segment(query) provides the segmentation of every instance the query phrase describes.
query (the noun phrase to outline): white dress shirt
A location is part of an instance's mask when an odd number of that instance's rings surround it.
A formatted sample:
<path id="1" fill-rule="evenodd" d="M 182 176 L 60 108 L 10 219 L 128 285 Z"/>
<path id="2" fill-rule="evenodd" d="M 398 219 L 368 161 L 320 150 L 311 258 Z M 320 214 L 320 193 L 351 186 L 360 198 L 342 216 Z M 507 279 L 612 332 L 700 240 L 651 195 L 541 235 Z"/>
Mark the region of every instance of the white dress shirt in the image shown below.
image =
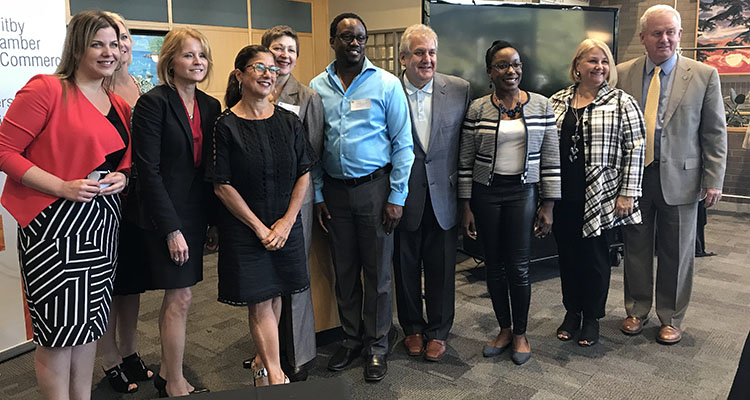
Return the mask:
<path id="1" fill-rule="evenodd" d="M 419 89 L 412 85 L 404 73 L 403 77 L 413 122 L 419 139 L 425 152 L 427 151 L 431 128 L 432 104 L 432 98 L 434 78 L 429 81 L 423 88 Z"/>

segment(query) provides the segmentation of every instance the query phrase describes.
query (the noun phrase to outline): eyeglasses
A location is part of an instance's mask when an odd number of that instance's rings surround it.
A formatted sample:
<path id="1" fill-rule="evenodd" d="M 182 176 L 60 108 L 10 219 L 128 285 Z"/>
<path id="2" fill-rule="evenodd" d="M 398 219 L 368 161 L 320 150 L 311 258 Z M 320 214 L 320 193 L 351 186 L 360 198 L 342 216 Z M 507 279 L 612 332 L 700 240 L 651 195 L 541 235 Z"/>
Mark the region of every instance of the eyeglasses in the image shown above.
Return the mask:
<path id="1" fill-rule="evenodd" d="M 513 69 L 517 71 L 522 69 L 523 65 L 523 64 L 519 62 L 517 63 L 512 63 L 502 62 L 491 66 L 494 68 L 498 71 L 504 71 L 508 69 L 509 67 L 513 67 Z"/>
<path id="2" fill-rule="evenodd" d="M 347 32 L 336 35 L 342 42 L 346 43 L 350 43 L 355 39 L 360 44 L 364 44 L 368 41 L 368 36 L 366 35 L 355 35 L 349 32 Z"/>
<path id="3" fill-rule="evenodd" d="M 266 71 L 268 71 L 272 74 L 274 75 L 278 75 L 280 68 L 276 66 L 267 66 L 261 63 L 255 63 L 257 64 L 252 64 L 245 67 L 246 69 L 249 68 L 255 69 L 253 70 L 260 75 L 264 75 Z"/>

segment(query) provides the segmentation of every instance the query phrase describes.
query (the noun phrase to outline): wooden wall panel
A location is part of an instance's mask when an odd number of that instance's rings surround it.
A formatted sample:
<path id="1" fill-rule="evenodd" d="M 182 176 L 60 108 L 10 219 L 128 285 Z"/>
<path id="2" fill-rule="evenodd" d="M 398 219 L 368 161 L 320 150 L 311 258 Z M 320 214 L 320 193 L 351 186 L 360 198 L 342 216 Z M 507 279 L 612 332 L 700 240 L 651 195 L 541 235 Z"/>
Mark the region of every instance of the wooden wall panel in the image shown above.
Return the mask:
<path id="1" fill-rule="evenodd" d="M 227 28 L 208 26 L 200 26 L 192 25 L 192 27 L 202 32 L 208 38 L 211 48 L 214 63 L 212 75 L 198 87 L 222 102 L 223 108 L 223 99 L 225 92 L 229 74 L 234 68 L 234 59 L 237 53 L 240 49 L 248 44 L 249 40 L 247 30 L 236 28 Z"/>

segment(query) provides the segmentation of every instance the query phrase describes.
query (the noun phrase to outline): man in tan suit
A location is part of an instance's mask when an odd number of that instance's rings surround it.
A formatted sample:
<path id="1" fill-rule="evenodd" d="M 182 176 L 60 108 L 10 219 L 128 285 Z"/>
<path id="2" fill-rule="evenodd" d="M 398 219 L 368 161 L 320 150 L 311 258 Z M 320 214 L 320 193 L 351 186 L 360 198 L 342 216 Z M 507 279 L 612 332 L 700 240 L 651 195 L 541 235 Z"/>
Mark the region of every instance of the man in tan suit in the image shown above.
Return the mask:
<path id="1" fill-rule="evenodd" d="M 657 5 L 648 9 L 641 18 L 640 39 L 648 55 L 618 65 L 619 87 L 641 102 L 647 131 L 646 162 L 643 179 L 643 196 L 640 201 L 643 224 L 623 227 L 625 245 L 624 288 L 627 317 L 620 328 L 625 334 L 634 335 L 640 333 L 651 309 L 654 289 L 653 268 L 655 241 L 658 264 L 656 279 L 656 313 L 662 325 L 656 340 L 663 344 L 674 344 L 681 340 L 682 332 L 680 327 L 688 305 L 692 288 L 697 210 L 699 200 L 703 197 L 708 208 L 720 201 L 726 164 L 727 144 L 725 117 L 717 69 L 677 54 L 676 49 L 682 33 L 680 14 L 667 5 Z"/>

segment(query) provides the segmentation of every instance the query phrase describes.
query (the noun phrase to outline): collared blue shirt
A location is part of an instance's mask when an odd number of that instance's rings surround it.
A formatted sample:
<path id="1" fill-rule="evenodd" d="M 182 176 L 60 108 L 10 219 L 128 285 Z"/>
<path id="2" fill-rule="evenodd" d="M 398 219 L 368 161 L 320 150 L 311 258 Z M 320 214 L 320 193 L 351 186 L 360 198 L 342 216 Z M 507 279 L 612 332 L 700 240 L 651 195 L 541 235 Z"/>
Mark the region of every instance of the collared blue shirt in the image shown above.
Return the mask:
<path id="1" fill-rule="evenodd" d="M 375 66 L 366 57 L 362 70 L 353 80 L 349 87 L 345 90 L 335 70 L 335 61 L 310 82 L 310 87 L 320 95 L 323 102 L 325 118 L 324 145 L 321 164 L 313 170 L 313 180 L 315 192 L 315 203 L 323 202 L 323 172 L 336 179 L 347 179 L 365 176 L 386 165 L 391 163 L 389 203 L 403 206 L 408 193 L 408 181 L 414 158 L 409 106 L 399 79 L 390 73 Z"/>
<path id="2" fill-rule="evenodd" d="M 660 81 L 660 92 L 654 136 L 654 160 L 660 160 L 660 141 L 664 117 L 667 107 L 672 85 L 675 76 L 671 73 L 676 65 L 677 57 L 676 51 L 671 57 L 658 66 L 661 66 Z M 656 64 L 647 56 L 643 78 L 642 107 L 645 108 L 648 91 Z"/>

